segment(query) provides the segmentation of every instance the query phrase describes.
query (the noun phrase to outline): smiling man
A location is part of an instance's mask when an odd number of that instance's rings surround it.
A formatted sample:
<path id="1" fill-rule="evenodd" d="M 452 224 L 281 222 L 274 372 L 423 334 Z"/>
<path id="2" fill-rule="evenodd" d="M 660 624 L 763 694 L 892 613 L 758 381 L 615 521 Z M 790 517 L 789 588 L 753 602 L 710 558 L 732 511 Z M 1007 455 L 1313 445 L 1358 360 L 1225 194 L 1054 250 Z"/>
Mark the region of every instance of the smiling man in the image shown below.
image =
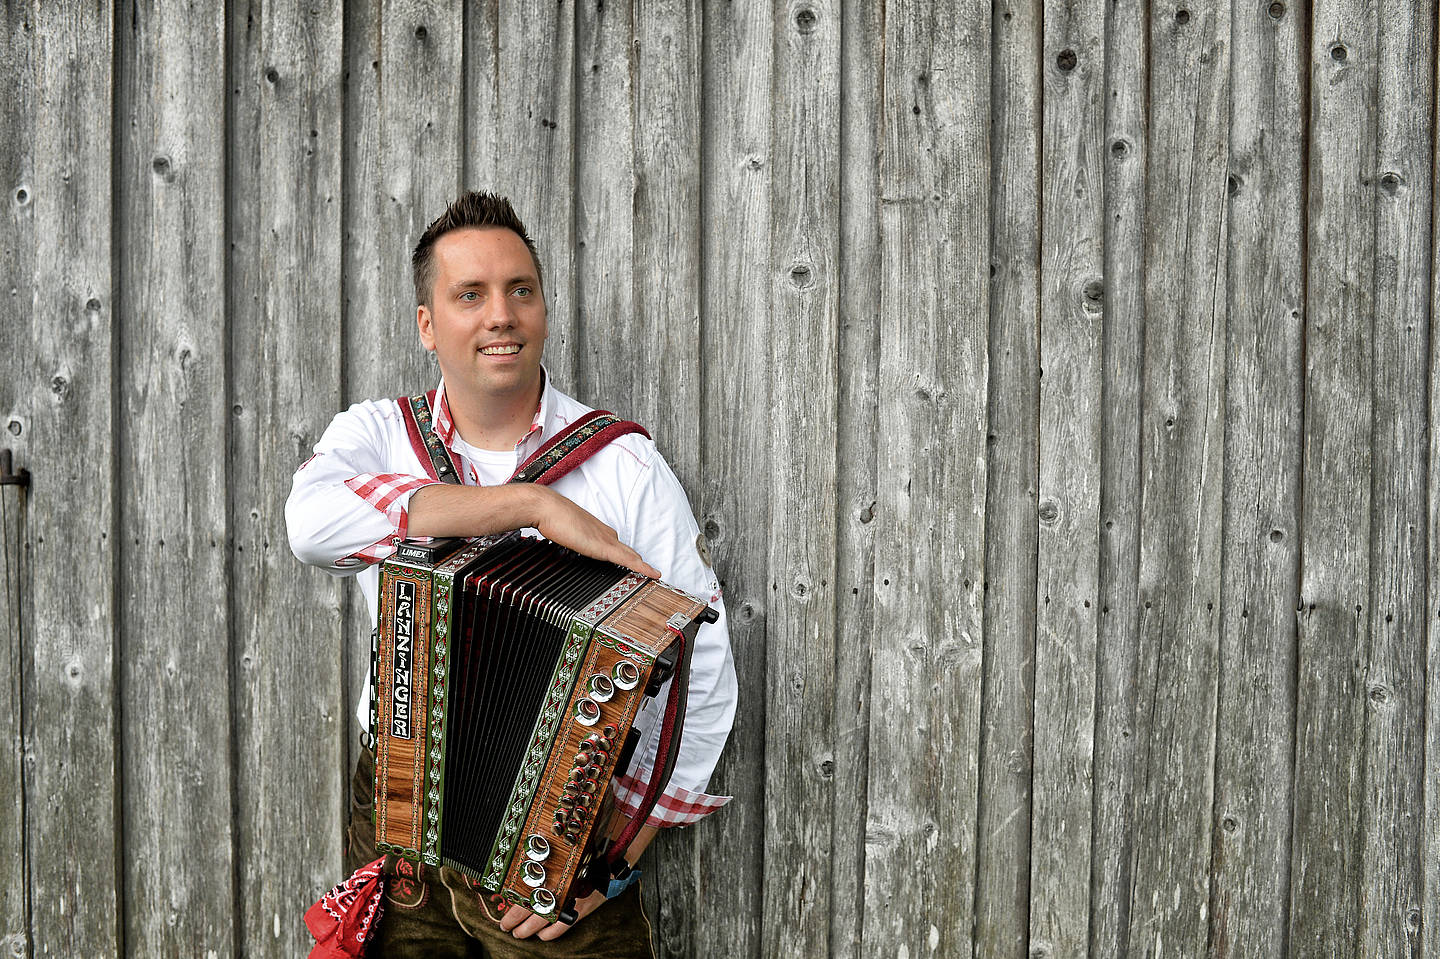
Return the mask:
<path id="1" fill-rule="evenodd" d="M 694 823 L 728 801 L 704 792 L 733 720 L 736 686 L 722 598 L 699 531 L 680 484 L 649 438 L 634 433 L 617 438 L 549 486 L 508 482 L 526 458 L 591 410 L 554 387 L 541 363 L 548 327 L 539 252 L 507 200 L 490 194 L 467 192 L 426 229 L 412 255 L 419 339 L 438 361 L 440 381 L 429 401 L 434 411 L 434 433 L 446 451 L 458 482 L 444 482 L 411 438 L 400 400 L 364 401 L 337 415 L 295 477 L 286 512 L 291 547 L 301 560 L 339 574 L 355 573 L 372 615 L 377 611 L 378 565 L 407 536 L 475 536 L 528 528 L 580 553 L 621 564 L 687 591 L 715 607 L 720 620 L 701 628 L 694 645 L 682 744 L 669 783 L 627 855 L 633 863 L 661 827 Z M 575 923 L 547 923 L 518 907 L 503 910 L 454 870 L 420 867 L 386 856 L 385 910 L 364 954 L 375 956 L 653 956 L 648 926 L 635 885 L 598 892 L 577 903 Z M 376 858 L 373 819 L 373 752 L 367 735 L 352 786 L 352 814 L 346 840 L 346 868 L 352 871 Z M 635 725 L 642 735 L 637 761 L 616 783 L 617 804 L 632 815 L 653 771 L 658 736 L 645 734 L 654 718 L 643 713 Z M 358 713 L 363 731 L 369 717 L 368 684 Z"/>

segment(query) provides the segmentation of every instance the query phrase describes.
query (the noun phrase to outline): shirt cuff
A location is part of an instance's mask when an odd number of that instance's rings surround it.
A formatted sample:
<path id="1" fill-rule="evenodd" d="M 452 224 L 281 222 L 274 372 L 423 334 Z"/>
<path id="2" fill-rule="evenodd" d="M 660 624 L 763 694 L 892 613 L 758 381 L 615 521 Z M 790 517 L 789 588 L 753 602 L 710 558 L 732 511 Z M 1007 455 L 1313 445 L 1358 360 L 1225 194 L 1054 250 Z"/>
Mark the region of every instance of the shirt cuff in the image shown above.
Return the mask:
<path id="1" fill-rule="evenodd" d="M 730 802 L 733 797 L 688 790 L 671 783 L 663 790 L 645 824 L 659 828 L 694 824 Z M 619 777 L 614 781 L 614 796 L 617 806 L 632 820 L 639 812 L 639 807 L 652 770 L 641 769 L 635 777 L 627 775 Z"/>
<path id="2" fill-rule="evenodd" d="M 392 527 L 392 531 L 370 545 L 347 556 L 345 565 L 352 565 L 356 562 L 373 563 L 387 558 L 408 534 L 408 503 L 412 492 L 429 485 L 435 485 L 437 481 L 405 474 L 379 473 L 367 473 L 348 478 L 344 482 L 349 489 L 383 514 Z"/>

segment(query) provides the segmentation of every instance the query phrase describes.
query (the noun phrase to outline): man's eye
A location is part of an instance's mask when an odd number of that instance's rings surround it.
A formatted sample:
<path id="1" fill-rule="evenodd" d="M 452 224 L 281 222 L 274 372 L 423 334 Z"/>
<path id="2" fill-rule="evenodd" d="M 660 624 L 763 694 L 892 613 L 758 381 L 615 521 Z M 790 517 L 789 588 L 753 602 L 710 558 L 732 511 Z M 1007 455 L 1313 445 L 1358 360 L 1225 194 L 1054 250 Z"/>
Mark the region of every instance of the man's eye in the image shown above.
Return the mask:
<path id="1" fill-rule="evenodd" d="M 516 287 L 514 292 L 517 296 L 526 297 L 531 296 L 532 290 L 527 286 Z"/>
<path id="2" fill-rule="evenodd" d="M 462 301 L 472 302 L 480 297 L 478 295 L 475 291 L 466 291 L 459 296 Z"/>

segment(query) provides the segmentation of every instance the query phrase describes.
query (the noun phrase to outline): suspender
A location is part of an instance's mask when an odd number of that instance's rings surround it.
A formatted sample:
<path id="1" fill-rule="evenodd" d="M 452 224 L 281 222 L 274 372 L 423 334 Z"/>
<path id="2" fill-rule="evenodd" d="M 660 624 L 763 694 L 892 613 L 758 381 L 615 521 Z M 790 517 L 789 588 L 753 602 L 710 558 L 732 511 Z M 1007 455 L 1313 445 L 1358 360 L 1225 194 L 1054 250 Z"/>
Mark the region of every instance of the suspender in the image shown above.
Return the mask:
<path id="1" fill-rule="evenodd" d="M 573 422 L 549 440 L 517 469 L 508 482 L 527 482 L 548 485 L 566 475 L 615 439 L 635 432 L 649 438 L 648 432 L 639 424 L 621 419 L 606 411 L 592 411 Z M 434 430 L 431 410 L 435 394 L 431 393 L 400 398 L 399 402 L 413 448 L 432 479 L 448 483 L 461 483 L 456 463 Z"/>

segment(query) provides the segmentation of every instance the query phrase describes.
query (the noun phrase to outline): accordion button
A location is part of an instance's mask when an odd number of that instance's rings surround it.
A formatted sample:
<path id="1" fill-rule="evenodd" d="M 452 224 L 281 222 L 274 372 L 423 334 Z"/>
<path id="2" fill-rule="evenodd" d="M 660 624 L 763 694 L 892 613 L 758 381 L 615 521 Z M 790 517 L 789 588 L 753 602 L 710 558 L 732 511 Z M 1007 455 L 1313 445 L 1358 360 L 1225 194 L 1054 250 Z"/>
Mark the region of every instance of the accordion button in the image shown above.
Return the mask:
<path id="1" fill-rule="evenodd" d="M 571 821 L 573 822 L 582 824 L 589 821 L 590 813 L 587 809 L 577 809 Z"/>
<path id="2" fill-rule="evenodd" d="M 593 764 L 585 768 L 584 773 L 586 779 L 592 781 L 599 779 L 601 768 L 598 764 Z"/>
<path id="3" fill-rule="evenodd" d="M 613 724 L 606 724 L 602 729 L 602 740 L 603 748 L 609 748 L 609 741 L 613 741 L 613 739 L 618 733 L 618 727 Z"/>
<path id="4" fill-rule="evenodd" d="M 615 685 L 611 678 L 602 674 L 595 674 L 590 678 L 589 683 L 590 696 L 597 702 L 606 702 L 613 698 L 615 691 Z"/>
<path id="5" fill-rule="evenodd" d="M 546 882 L 546 871 L 539 861 L 529 860 L 523 865 L 523 882 L 532 887 L 540 887 Z"/>
<path id="6" fill-rule="evenodd" d="M 615 665 L 612 673 L 614 685 L 623 690 L 630 690 L 637 686 L 640 678 L 639 669 L 634 663 L 627 660 L 622 660 Z"/>
<path id="7" fill-rule="evenodd" d="M 577 702 L 575 715 L 577 722 L 587 726 L 594 725 L 600 719 L 600 709 L 598 704 L 593 700 L 587 697 L 581 699 Z"/>
<path id="8" fill-rule="evenodd" d="M 545 888 L 538 888 L 532 893 L 531 910 L 539 915 L 548 915 L 554 911 L 556 903 L 554 894 Z"/>
<path id="9" fill-rule="evenodd" d="M 526 840 L 526 854 L 528 858 L 536 862 L 541 862 L 550 856 L 551 848 L 549 842 L 542 836 L 538 834 L 530 834 Z"/>

